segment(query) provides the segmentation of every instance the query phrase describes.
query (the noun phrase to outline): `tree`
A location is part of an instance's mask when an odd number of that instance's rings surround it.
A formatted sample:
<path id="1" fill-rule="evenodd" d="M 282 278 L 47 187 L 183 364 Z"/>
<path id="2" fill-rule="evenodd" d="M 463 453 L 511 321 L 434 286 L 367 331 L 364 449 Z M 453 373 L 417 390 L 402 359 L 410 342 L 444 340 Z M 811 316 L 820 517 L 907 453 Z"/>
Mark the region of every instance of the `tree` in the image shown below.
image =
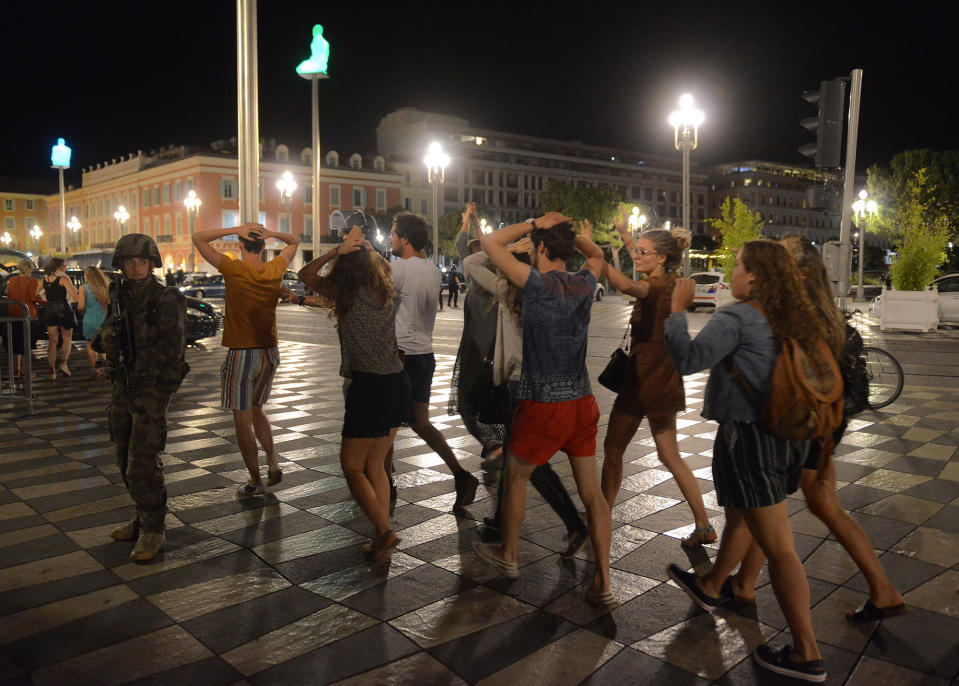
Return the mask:
<path id="1" fill-rule="evenodd" d="M 721 217 L 708 220 L 713 228 L 719 232 L 721 239 L 721 245 L 718 251 L 720 255 L 720 262 L 727 282 L 731 282 L 731 276 L 736 260 L 736 252 L 745 242 L 763 237 L 761 231 L 763 225 L 763 221 L 759 213 L 752 210 L 738 198 L 734 198 L 731 205 L 729 196 L 723 202 L 720 209 Z"/>
<path id="2" fill-rule="evenodd" d="M 459 259 L 455 247 L 455 242 L 459 231 L 462 225 L 462 210 L 447 213 L 439 217 L 439 230 L 438 232 L 440 249 L 440 253 L 452 259 Z"/>
<path id="3" fill-rule="evenodd" d="M 941 215 L 945 215 L 951 227 L 959 226 L 959 151 L 936 151 L 928 149 L 903 151 L 892 158 L 888 168 L 875 165 L 867 170 L 867 185 L 873 200 L 877 201 L 878 209 L 867 229 L 894 243 L 903 237 L 903 209 L 906 203 L 919 202 L 922 207 L 922 219 L 928 224 L 935 223 Z M 925 179 L 919 197 L 913 198 L 916 176 L 919 171 L 924 171 Z"/>
<path id="4" fill-rule="evenodd" d="M 565 182 L 550 181 L 546 190 L 540 195 L 540 205 L 542 210 L 560 212 L 574 221 L 588 220 L 593 228 L 593 239 L 598 245 L 608 246 L 615 251 L 622 247 L 622 242 L 614 227 L 614 218 L 622 201 L 619 194 L 607 188 L 591 187 L 574 187 Z"/>
<path id="5" fill-rule="evenodd" d="M 935 195 L 936 187 L 930 182 L 927 170 L 921 167 L 907 186 L 898 206 L 898 220 L 897 227 L 900 238 L 897 244 L 897 257 L 890 269 L 893 285 L 896 290 L 914 291 L 923 290 L 931 284 L 938 272 L 938 266 L 947 260 L 945 250 L 955 227 L 949 212 L 941 206 Z"/>

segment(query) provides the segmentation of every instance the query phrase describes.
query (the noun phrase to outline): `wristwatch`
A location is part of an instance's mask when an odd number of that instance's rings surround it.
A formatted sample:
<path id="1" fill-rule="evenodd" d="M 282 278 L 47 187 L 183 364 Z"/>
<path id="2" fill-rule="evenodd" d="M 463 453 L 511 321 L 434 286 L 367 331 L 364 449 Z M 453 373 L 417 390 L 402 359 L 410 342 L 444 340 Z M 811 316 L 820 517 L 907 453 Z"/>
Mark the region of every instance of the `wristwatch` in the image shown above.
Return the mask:
<path id="1" fill-rule="evenodd" d="M 526 220 L 526 223 L 529 223 L 534 229 L 538 228 L 535 223 L 536 222 L 536 218 L 530 218 Z"/>

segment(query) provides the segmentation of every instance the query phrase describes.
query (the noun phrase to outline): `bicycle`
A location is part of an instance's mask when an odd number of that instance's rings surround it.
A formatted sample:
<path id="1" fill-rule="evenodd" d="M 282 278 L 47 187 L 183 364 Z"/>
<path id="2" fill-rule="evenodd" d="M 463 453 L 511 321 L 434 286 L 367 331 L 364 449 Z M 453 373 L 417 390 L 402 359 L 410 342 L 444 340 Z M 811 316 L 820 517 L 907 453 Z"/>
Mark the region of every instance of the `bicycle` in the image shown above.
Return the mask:
<path id="1" fill-rule="evenodd" d="M 885 350 L 872 346 L 864 346 L 863 353 L 865 357 L 868 380 L 869 396 L 867 402 L 868 407 L 873 410 L 878 410 L 891 404 L 897 400 L 904 387 L 904 373 L 900 364 L 892 354 Z"/>

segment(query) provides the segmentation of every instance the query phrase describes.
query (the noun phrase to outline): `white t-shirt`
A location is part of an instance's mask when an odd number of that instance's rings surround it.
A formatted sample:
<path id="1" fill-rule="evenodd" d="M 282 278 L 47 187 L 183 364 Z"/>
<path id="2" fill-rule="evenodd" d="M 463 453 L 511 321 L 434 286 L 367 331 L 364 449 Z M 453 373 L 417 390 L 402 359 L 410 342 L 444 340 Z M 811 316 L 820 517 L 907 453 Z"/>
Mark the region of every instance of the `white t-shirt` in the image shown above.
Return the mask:
<path id="1" fill-rule="evenodd" d="M 391 263 L 393 283 L 398 297 L 398 303 L 396 315 L 396 333 L 398 348 L 409 355 L 428 354 L 432 352 L 432 336 L 439 300 L 442 278 L 439 269 L 429 260 L 418 257 L 396 260 Z"/>

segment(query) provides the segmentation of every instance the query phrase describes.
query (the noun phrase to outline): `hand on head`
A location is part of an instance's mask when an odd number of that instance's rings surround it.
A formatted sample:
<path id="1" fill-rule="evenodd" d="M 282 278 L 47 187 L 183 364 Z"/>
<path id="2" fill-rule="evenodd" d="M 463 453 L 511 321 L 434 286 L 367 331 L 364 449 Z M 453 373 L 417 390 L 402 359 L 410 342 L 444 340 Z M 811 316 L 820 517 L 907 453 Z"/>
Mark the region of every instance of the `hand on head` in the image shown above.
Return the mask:
<path id="1" fill-rule="evenodd" d="M 524 237 L 510 244 L 507 248 L 513 253 L 528 253 L 532 246 L 532 240 L 527 236 Z"/>
<path id="2" fill-rule="evenodd" d="M 680 312 L 685 310 L 693 303 L 695 291 L 695 281 L 691 279 L 677 279 L 675 287 L 672 295 L 671 306 L 671 312 Z"/>
<path id="3" fill-rule="evenodd" d="M 565 222 L 572 222 L 569 218 L 558 212 L 548 212 L 538 219 L 536 226 L 540 229 L 550 229 Z"/>
<path id="4" fill-rule="evenodd" d="M 244 225 L 236 232 L 242 237 L 251 241 L 255 241 L 266 237 L 268 233 L 265 227 L 257 223 L 249 223 Z"/>
<path id="5" fill-rule="evenodd" d="M 363 247 L 369 247 L 369 243 L 365 239 L 362 229 L 358 226 L 354 225 L 351 230 L 344 239 L 343 243 L 339 247 L 338 254 L 346 254 L 357 251 Z"/>

